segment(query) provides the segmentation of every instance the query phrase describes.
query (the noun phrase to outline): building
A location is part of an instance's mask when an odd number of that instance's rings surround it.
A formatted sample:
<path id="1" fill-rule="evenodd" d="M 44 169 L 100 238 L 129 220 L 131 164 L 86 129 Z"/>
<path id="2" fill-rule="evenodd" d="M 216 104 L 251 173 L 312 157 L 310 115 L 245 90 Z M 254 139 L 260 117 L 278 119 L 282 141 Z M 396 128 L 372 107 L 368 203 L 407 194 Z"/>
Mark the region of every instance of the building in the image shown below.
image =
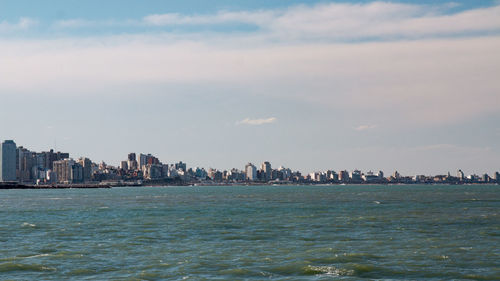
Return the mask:
<path id="1" fill-rule="evenodd" d="M 261 170 L 263 173 L 263 180 L 268 181 L 272 179 L 272 168 L 270 162 L 266 161 L 261 164 Z"/>
<path id="2" fill-rule="evenodd" d="M 84 181 L 84 170 L 81 164 L 76 162 L 72 159 L 68 159 L 53 161 L 53 170 L 56 174 L 58 183 L 70 184 L 75 183 L 80 183 Z"/>
<path id="3" fill-rule="evenodd" d="M 80 158 L 78 162 L 82 167 L 83 169 L 83 180 L 84 182 L 88 182 L 92 180 L 92 162 L 90 159 L 86 158 Z"/>
<path id="4" fill-rule="evenodd" d="M 257 178 L 257 169 L 253 164 L 249 163 L 245 166 L 245 170 L 246 180 L 253 181 L 255 181 Z"/>
<path id="5" fill-rule="evenodd" d="M 128 169 L 128 161 L 121 161 L 120 165 L 120 169 L 124 170 L 125 171 L 129 170 Z"/>
<path id="6" fill-rule="evenodd" d="M 344 183 L 349 182 L 349 173 L 345 170 L 341 170 L 343 171 L 340 171 L 338 175 L 338 179 L 339 181 Z"/>
<path id="7" fill-rule="evenodd" d="M 146 155 L 141 153 L 139 156 L 139 169 L 143 170 L 143 167 L 148 164 L 152 164 L 150 165 L 157 164 L 161 164 L 157 157 L 152 156 L 154 155 L 148 154 Z"/>
<path id="8" fill-rule="evenodd" d="M 362 182 L 362 174 L 360 170 L 355 170 L 350 173 L 350 177 L 351 181 L 357 183 Z"/>
<path id="9" fill-rule="evenodd" d="M 15 142 L 12 140 L 6 140 L 0 144 L 0 182 L 11 182 L 16 181 L 16 165 L 17 167 L 16 158 L 17 150 Z"/>
<path id="10" fill-rule="evenodd" d="M 186 172 L 187 168 L 187 167 L 186 163 L 184 163 L 181 161 L 177 163 L 175 163 L 175 169 L 177 170 L 181 170 L 185 172 Z"/>
<path id="11" fill-rule="evenodd" d="M 19 182 L 24 183 L 30 183 L 34 181 L 33 176 L 33 169 L 35 166 L 36 157 L 36 153 L 33 152 L 21 146 L 16 149 L 16 177 Z"/>

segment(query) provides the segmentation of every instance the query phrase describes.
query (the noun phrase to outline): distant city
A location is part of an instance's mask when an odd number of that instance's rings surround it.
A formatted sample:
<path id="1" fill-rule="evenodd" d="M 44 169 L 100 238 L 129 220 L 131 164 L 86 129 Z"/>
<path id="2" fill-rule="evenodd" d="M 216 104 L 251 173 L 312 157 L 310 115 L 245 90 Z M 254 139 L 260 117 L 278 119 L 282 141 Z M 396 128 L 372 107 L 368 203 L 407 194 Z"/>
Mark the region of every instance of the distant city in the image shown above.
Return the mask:
<path id="1" fill-rule="evenodd" d="M 186 163 L 181 162 L 169 164 L 163 163 L 156 157 L 151 154 L 143 154 L 129 153 L 125 160 L 121 161 L 118 166 L 109 165 L 103 162 L 96 163 L 85 157 L 76 159 L 70 158 L 70 153 L 51 150 L 42 152 L 32 151 L 22 146 L 17 146 L 13 140 L 6 140 L 0 144 L 0 182 L 6 185 L 11 184 L 22 184 L 28 186 L 64 186 L 107 185 L 112 186 L 125 185 L 191 185 L 272 184 L 500 184 L 500 172 L 495 172 L 491 177 L 487 174 L 478 175 L 474 174 L 467 175 L 459 169 L 453 176 L 449 173 L 444 175 L 415 175 L 411 176 L 403 175 L 396 171 L 387 177 L 381 170 L 377 172 L 356 170 L 350 171 L 345 170 L 339 171 L 329 170 L 310 173 L 306 174 L 283 167 L 273 168 L 270 162 L 265 161 L 259 166 L 249 163 L 245 165 L 243 169 L 220 170 L 212 168 L 205 169 L 200 167 L 188 168 Z"/>

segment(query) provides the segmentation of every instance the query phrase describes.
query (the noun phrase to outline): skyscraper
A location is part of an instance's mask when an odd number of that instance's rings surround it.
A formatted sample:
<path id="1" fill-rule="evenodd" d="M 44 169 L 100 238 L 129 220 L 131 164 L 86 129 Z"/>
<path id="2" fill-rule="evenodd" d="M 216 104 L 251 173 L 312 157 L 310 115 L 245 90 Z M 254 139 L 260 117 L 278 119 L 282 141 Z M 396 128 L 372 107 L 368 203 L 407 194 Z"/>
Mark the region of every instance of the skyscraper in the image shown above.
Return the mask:
<path id="1" fill-rule="evenodd" d="M 257 170 L 255 166 L 253 164 L 249 163 L 245 166 L 245 169 L 246 179 L 252 181 L 256 180 L 257 176 Z"/>
<path id="2" fill-rule="evenodd" d="M 261 163 L 261 169 L 264 173 L 264 177 L 266 181 L 268 181 L 272 179 L 272 170 L 271 165 L 268 161 Z"/>
<path id="3" fill-rule="evenodd" d="M 16 150 L 17 150 L 15 142 L 11 140 L 6 140 L 0 144 L 0 182 L 16 181 Z"/>

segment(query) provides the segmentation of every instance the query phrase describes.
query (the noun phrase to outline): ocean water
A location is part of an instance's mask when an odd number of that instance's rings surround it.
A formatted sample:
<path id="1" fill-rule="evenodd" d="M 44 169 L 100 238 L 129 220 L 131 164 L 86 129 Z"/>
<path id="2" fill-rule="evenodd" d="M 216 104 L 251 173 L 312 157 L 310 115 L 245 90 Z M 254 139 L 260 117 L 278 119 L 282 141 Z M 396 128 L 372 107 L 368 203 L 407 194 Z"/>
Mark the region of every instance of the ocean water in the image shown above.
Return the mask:
<path id="1" fill-rule="evenodd" d="M 403 186 L 311 186 L 211 187 L 143 187 L 106 189 L 24 190 L 0 190 L 0 280 L 364 280 L 500 280 L 500 186 Z"/>

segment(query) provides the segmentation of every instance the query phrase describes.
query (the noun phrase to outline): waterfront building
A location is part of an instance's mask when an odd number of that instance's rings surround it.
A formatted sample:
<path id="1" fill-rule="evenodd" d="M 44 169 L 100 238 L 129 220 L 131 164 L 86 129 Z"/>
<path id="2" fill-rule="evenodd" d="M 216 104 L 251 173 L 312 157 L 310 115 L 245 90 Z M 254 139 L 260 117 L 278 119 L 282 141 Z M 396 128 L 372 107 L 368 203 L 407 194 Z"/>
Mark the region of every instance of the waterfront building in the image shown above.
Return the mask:
<path id="1" fill-rule="evenodd" d="M 86 158 L 80 158 L 78 162 L 82 167 L 83 171 L 83 180 L 84 182 L 88 182 L 92 180 L 92 162 L 90 159 Z"/>
<path id="2" fill-rule="evenodd" d="M 344 183 L 349 182 L 349 173 L 345 170 L 339 172 L 338 177 L 339 181 Z"/>
<path id="3" fill-rule="evenodd" d="M 270 162 L 266 161 L 261 164 L 261 171 L 263 172 L 262 179 L 263 180 L 268 181 L 272 179 L 272 168 Z"/>
<path id="4" fill-rule="evenodd" d="M 495 172 L 493 178 L 495 182 L 500 184 L 500 172 Z"/>
<path id="5" fill-rule="evenodd" d="M 355 170 L 350 173 L 350 178 L 352 182 L 361 182 L 362 180 L 362 174 L 360 170 Z"/>
<path id="6" fill-rule="evenodd" d="M 464 172 L 460 169 L 457 171 L 457 176 L 460 181 L 463 181 L 465 178 Z"/>
<path id="7" fill-rule="evenodd" d="M 362 176 L 363 180 L 368 183 L 372 183 L 380 181 L 380 177 L 379 176 L 374 174 L 372 171 L 368 171 L 365 175 Z"/>
<path id="8" fill-rule="evenodd" d="M 175 169 L 177 170 L 181 170 L 185 172 L 186 172 L 187 168 L 187 167 L 186 163 L 184 163 L 181 161 L 177 163 L 175 163 Z"/>
<path id="9" fill-rule="evenodd" d="M 280 166 L 278 169 L 278 170 L 280 173 L 280 179 L 285 180 L 289 180 L 291 178 L 292 174 L 292 173 L 291 169 L 287 168 L 282 167 L 284 166 Z"/>
<path id="10" fill-rule="evenodd" d="M 139 156 L 139 169 L 143 170 L 143 167 L 148 164 L 160 164 L 160 162 L 157 158 L 150 154 L 148 154 L 146 155 L 141 153 Z"/>
<path id="11" fill-rule="evenodd" d="M 487 183 L 491 180 L 490 179 L 489 175 L 485 173 L 481 178 L 481 180 L 483 183 Z"/>
<path id="12" fill-rule="evenodd" d="M 33 152 L 21 146 L 17 148 L 16 155 L 16 176 L 18 181 L 22 183 L 30 183 L 34 181 L 33 172 L 33 168 L 35 167 L 36 153 Z"/>
<path id="13" fill-rule="evenodd" d="M 54 169 L 53 170 L 57 176 L 57 182 L 65 184 L 80 183 L 84 181 L 84 171 L 83 166 L 79 163 L 76 162 L 72 159 L 68 158 L 63 160 L 54 161 L 53 164 Z"/>
<path id="14" fill-rule="evenodd" d="M 16 170 L 17 162 L 16 164 L 17 152 L 16 143 L 12 140 L 6 140 L 0 144 L 0 182 L 11 182 L 16 181 Z"/>
<path id="15" fill-rule="evenodd" d="M 128 159 L 126 160 L 131 161 L 136 161 L 136 154 L 134 153 L 129 153 L 128 155 Z"/>
<path id="16" fill-rule="evenodd" d="M 208 172 L 208 177 L 214 181 L 219 182 L 223 180 L 223 176 L 222 172 L 221 172 L 216 169 L 210 168 Z"/>
<path id="17" fill-rule="evenodd" d="M 163 176 L 163 166 L 159 164 L 145 164 L 147 165 L 143 166 L 143 177 L 146 179 L 152 180 L 153 179 L 161 179 Z"/>
<path id="18" fill-rule="evenodd" d="M 128 169 L 128 161 L 121 161 L 120 165 L 120 169 L 124 170 L 125 171 L 129 170 Z"/>
<path id="19" fill-rule="evenodd" d="M 255 181 L 257 178 L 257 169 L 252 163 L 248 163 L 245 167 L 245 169 L 246 179 L 250 181 Z"/>

